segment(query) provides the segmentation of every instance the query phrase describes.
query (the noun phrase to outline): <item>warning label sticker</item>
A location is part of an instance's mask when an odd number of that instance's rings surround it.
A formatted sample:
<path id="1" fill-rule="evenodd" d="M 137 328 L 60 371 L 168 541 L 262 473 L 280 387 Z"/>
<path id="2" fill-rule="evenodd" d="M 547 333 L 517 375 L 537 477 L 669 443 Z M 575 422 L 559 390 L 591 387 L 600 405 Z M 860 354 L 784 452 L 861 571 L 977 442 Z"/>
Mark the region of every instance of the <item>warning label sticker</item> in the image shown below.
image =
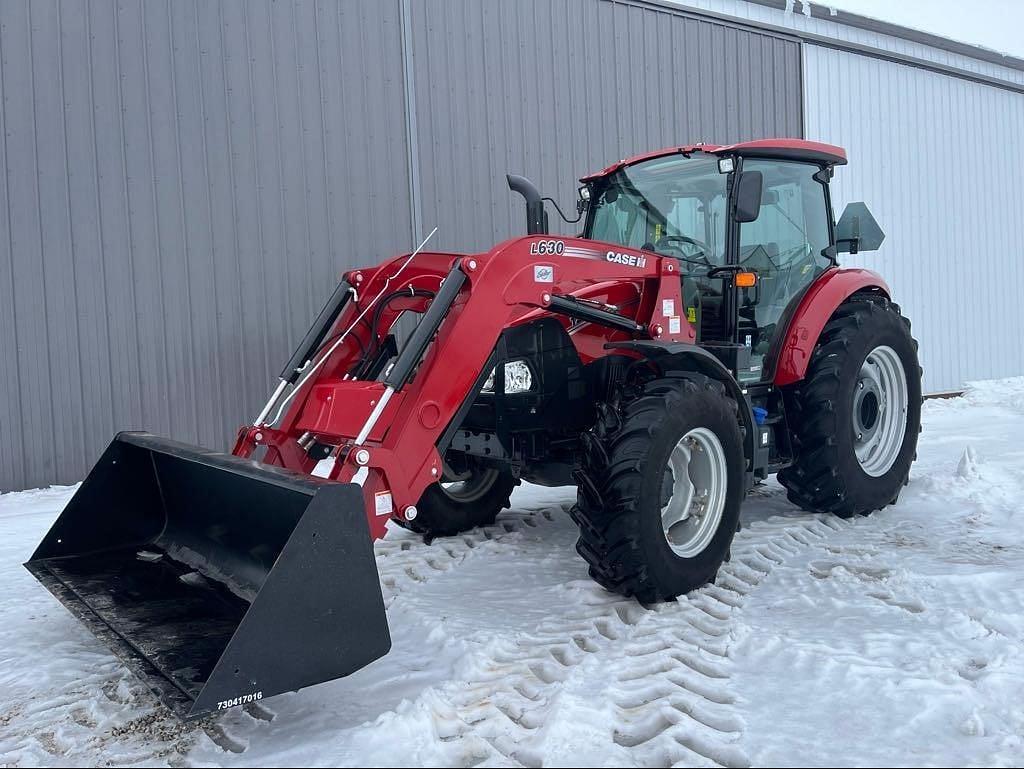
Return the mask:
<path id="1" fill-rule="evenodd" d="M 375 492 L 375 512 L 378 516 L 391 514 L 393 511 L 393 504 L 392 495 L 389 490 Z"/>

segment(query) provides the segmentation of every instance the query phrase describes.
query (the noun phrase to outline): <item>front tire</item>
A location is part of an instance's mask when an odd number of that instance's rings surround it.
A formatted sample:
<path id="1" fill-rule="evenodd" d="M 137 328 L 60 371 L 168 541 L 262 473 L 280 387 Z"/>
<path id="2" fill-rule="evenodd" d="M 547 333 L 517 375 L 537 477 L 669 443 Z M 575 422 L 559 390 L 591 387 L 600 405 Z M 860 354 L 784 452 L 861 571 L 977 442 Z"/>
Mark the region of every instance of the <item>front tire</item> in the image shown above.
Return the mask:
<path id="1" fill-rule="evenodd" d="M 843 518 L 867 514 L 895 502 L 902 487 L 908 483 L 910 466 L 914 460 L 920 427 L 921 377 L 915 340 L 911 336 L 910 321 L 902 316 L 898 307 L 883 297 L 854 297 L 842 305 L 828 322 L 813 353 L 805 379 L 787 394 L 787 410 L 797 449 L 795 463 L 778 474 L 779 481 L 787 488 L 790 501 L 811 512 L 831 512 Z"/>
<path id="2" fill-rule="evenodd" d="M 507 469 L 475 467 L 466 471 L 459 481 L 434 483 L 425 490 L 417 506 L 417 516 L 412 521 L 397 519 L 403 527 L 432 539 L 436 537 L 452 536 L 477 527 L 493 524 L 499 512 L 509 506 L 511 493 L 518 482 Z"/>
<path id="3" fill-rule="evenodd" d="M 590 577 L 607 589 L 648 603 L 672 599 L 714 580 L 720 566 L 727 557 L 738 523 L 743 492 L 745 467 L 736 403 L 726 393 L 723 384 L 698 374 L 688 372 L 649 381 L 616 407 L 606 406 L 596 426 L 588 435 L 589 445 L 579 478 L 578 501 L 571 514 L 581 529 L 576 549 L 589 565 Z"/>

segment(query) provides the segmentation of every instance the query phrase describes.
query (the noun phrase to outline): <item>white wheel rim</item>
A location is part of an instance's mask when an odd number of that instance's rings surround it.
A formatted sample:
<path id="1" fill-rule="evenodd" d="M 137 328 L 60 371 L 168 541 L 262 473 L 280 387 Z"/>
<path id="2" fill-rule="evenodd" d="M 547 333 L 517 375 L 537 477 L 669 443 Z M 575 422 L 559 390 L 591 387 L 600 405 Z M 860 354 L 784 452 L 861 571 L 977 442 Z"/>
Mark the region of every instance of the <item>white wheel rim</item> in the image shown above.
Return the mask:
<path id="1" fill-rule="evenodd" d="M 698 427 L 687 432 L 672 449 L 666 469 L 662 495 L 661 523 L 666 540 L 676 555 L 688 558 L 695 557 L 705 550 L 717 532 L 725 506 L 728 480 L 728 473 L 725 453 L 717 436 L 708 428 Z"/>
<path id="2" fill-rule="evenodd" d="M 890 346 L 875 347 L 867 356 L 859 371 L 853 398 L 852 421 L 855 451 L 859 464 L 866 474 L 873 477 L 882 476 L 890 470 L 899 455 L 904 441 L 909 401 L 906 375 L 900 357 Z"/>

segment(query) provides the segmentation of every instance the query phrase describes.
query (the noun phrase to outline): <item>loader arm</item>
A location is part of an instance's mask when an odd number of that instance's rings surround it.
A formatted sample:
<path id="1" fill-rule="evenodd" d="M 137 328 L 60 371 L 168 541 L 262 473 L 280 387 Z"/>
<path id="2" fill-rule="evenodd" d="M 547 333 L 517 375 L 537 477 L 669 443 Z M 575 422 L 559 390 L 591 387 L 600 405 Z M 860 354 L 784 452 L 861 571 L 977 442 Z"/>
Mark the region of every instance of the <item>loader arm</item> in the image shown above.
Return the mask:
<path id="1" fill-rule="evenodd" d="M 361 484 L 371 533 L 376 539 L 384 535 L 386 519 L 416 505 L 426 487 L 441 479 L 442 459 L 437 448 L 438 441 L 472 391 L 503 329 L 545 313 L 571 318 L 589 312 L 592 323 L 608 326 L 630 337 L 692 343 L 696 333 L 680 314 L 682 306 L 680 276 L 675 260 L 651 253 L 583 239 L 533 236 L 505 241 L 486 253 L 469 256 L 421 253 L 396 283 L 382 288 L 403 258 L 392 261 L 368 276 L 363 269 L 345 275 L 348 284 L 358 286 L 359 299 L 345 308 L 328 339 L 352 325 L 355 341 L 339 346 L 293 398 L 277 426 L 250 425 L 241 432 L 234 453 L 248 458 L 265 446 L 265 460 L 306 473 L 317 471 L 330 479 Z M 375 330 L 364 323 L 385 291 L 409 291 L 409 305 L 424 310 L 419 327 L 392 363 L 389 372 L 374 382 L 351 378 L 365 352 L 378 344 L 387 320 L 396 319 L 396 310 L 380 311 L 381 322 Z M 630 315 L 604 311 L 572 298 L 608 283 L 635 283 L 640 299 Z M 327 456 L 315 460 L 302 445 L 330 447 Z M 434 297 L 417 299 L 415 291 L 434 291 Z"/>

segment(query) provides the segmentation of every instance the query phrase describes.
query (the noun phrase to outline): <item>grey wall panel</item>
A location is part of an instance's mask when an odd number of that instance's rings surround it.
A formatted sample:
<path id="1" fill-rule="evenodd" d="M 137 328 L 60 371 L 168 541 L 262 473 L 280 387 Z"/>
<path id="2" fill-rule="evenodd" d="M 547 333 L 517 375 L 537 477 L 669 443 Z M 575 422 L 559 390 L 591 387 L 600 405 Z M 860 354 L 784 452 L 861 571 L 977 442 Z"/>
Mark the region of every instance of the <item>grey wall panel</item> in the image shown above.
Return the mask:
<path id="1" fill-rule="evenodd" d="M 81 479 L 116 429 L 142 429 L 222 449 L 262 402 L 282 361 L 344 269 L 408 250 L 414 242 L 414 211 L 422 210 L 420 230 L 441 227 L 433 247 L 480 249 L 523 230 L 523 208 L 504 186 L 505 171 L 527 173 L 572 211 L 577 177 L 632 152 L 693 140 L 722 141 L 801 133 L 800 57 L 797 42 L 641 3 L 600 0 L 535 0 L 497 3 L 466 0 L 5 0 L 0 7 L 0 360 L 0 490 Z"/>
<path id="2" fill-rule="evenodd" d="M 668 145 L 700 140 L 726 142 L 750 138 L 801 134 L 800 52 L 794 41 L 697 19 L 663 8 L 602 0 L 524 0 L 514 3 L 482 3 L 471 0 L 440 0 L 412 3 L 412 45 L 424 230 L 439 225 L 438 246 L 474 250 L 524 230 L 522 204 L 508 193 L 503 176 L 508 171 L 527 174 L 572 212 L 577 178 L 623 156 Z"/>
<path id="3" fill-rule="evenodd" d="M 79 480 L 116 430 L 141 428 L 214 447 L 227 447 L 237 426 L 257 410 L 281 364 L 342 271 L 409 248 L 412 239 L 403 103 L 399 2 L 272 2 L 268 0 L 88 0 L 8 0 L 0 5 L 0 360 L 0 490 Z"/>
<path id="4" fill-rule="evenodd" d="M 1024 374 L 1024 316 L 1020 308 L 1020 290 L 1013 277 L 1019 268 L 1019 219 L 1024 206 L 1024 150 L 1020 141 L 1024 118 L 1024 95 L 866 57 L 808 45 L 805 49 L 807 135 L 846 146 L 851 164 L 837 171 L 834 194 L 837 216 L 847 201 L 865 200 L 888 235 L 880 250 L 844 258 L 845 263 L 864 265 L 883 274 L 914 324 L 915 336 L 920 339 L 925 391 L 959 390 L 966 381 Z"/>

